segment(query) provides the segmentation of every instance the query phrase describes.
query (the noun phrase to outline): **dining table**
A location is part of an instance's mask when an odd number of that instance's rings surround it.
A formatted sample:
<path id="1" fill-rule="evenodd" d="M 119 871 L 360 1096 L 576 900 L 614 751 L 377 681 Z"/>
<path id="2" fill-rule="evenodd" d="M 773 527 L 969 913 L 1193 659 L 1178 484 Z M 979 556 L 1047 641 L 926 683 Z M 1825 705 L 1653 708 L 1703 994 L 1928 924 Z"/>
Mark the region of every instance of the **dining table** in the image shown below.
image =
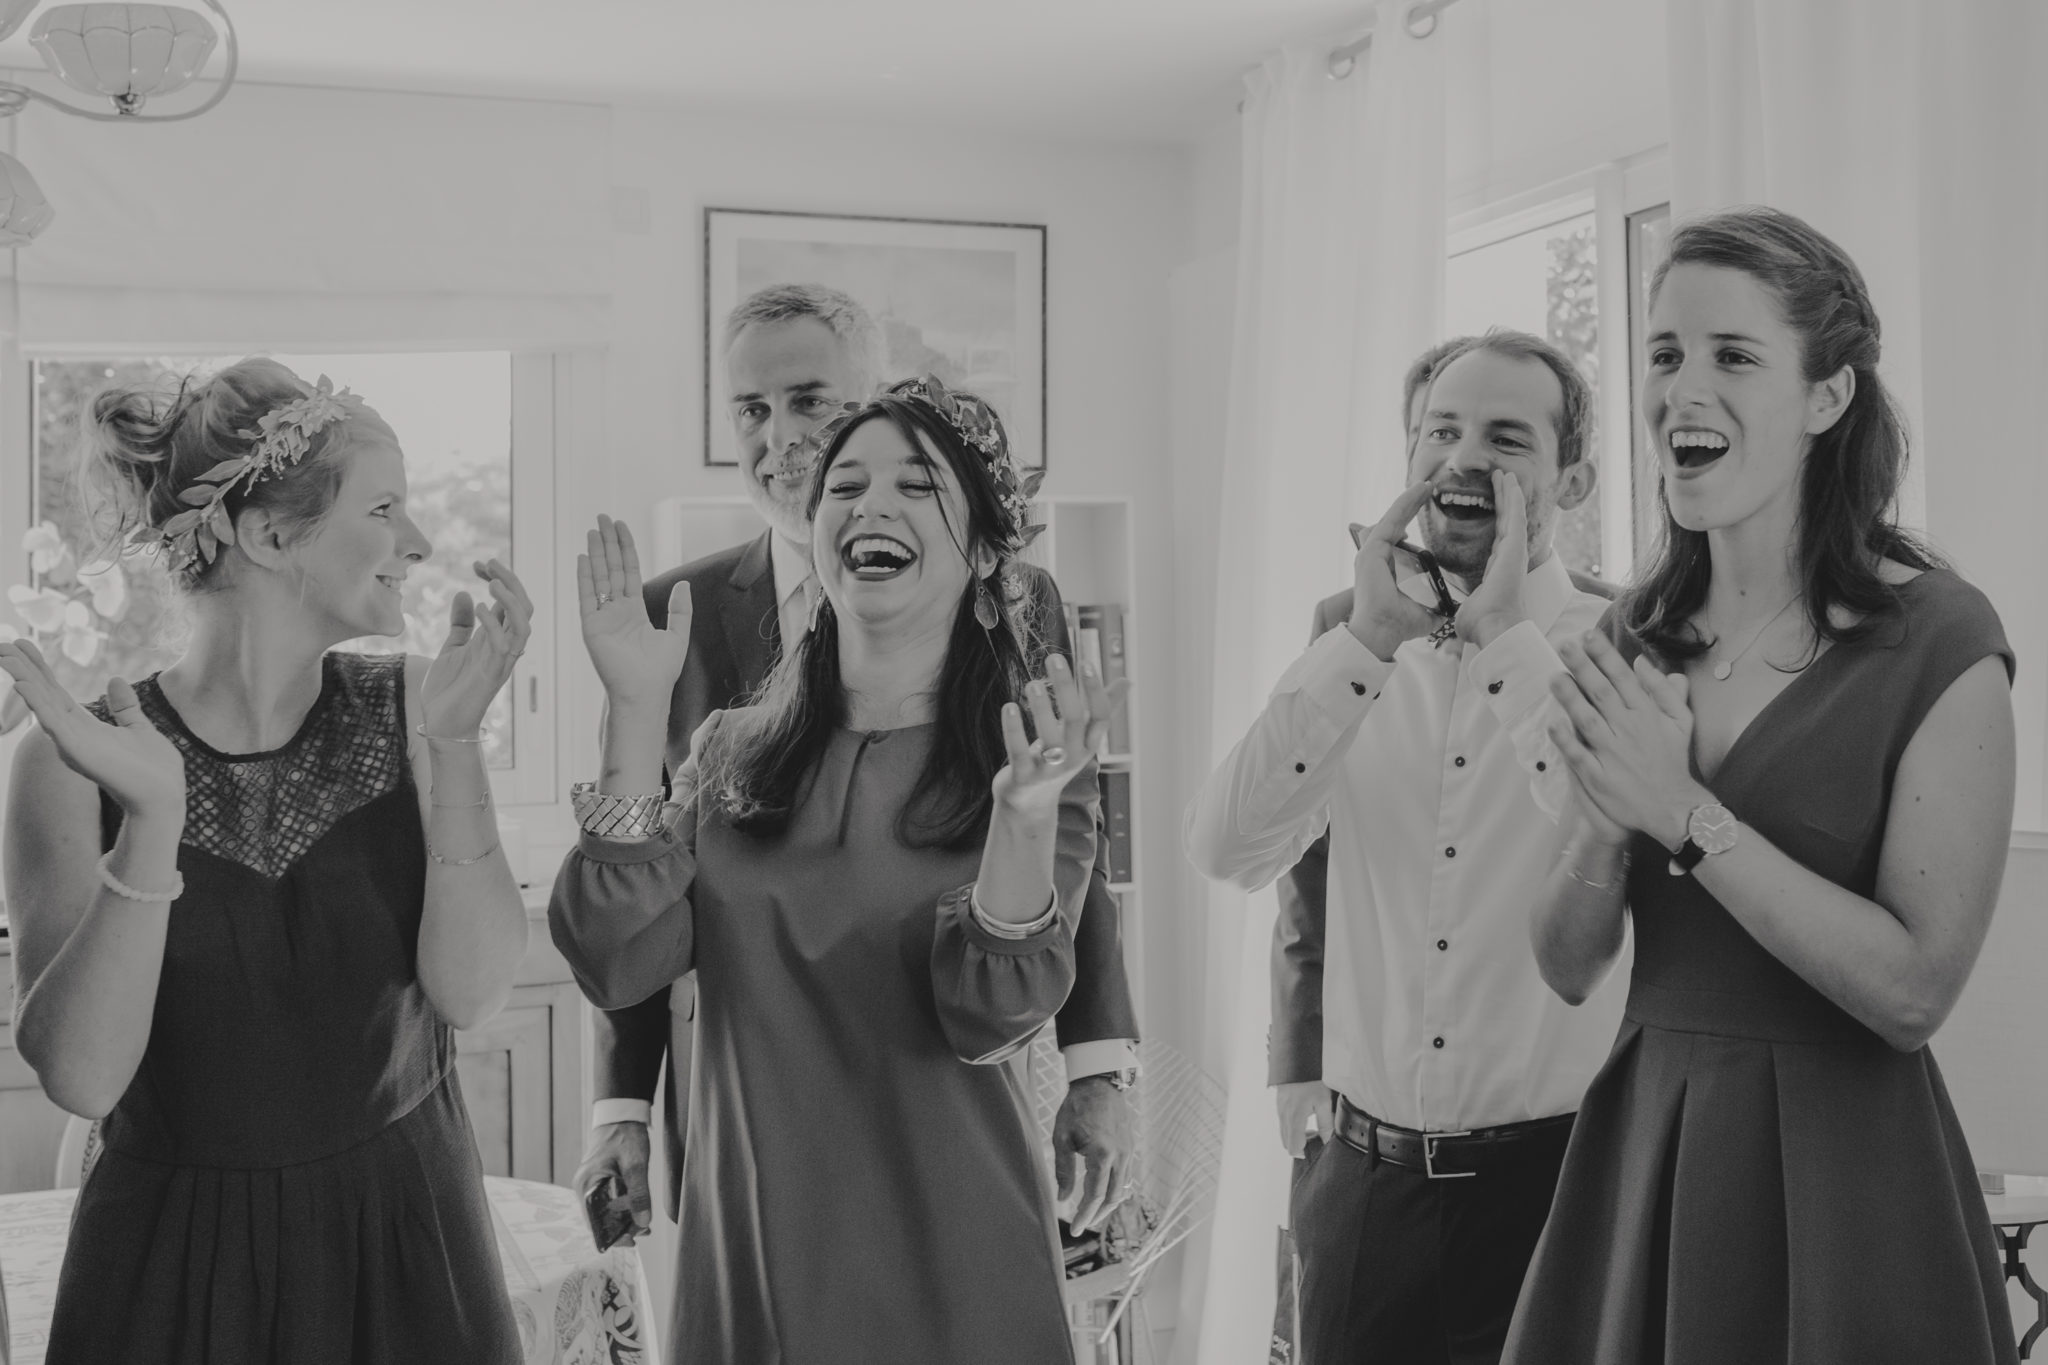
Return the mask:
<path id="1" fill-rule="evenodd" d="M 548 1183 L 487 1176 L 485 1182 L 507 1286 L 524 1350 L 523 1365 L 658 1365 L 660 1357 L 646 1279 L 637 1249 L 622 1245 L 598 1253 L 580 1200 L 571 1190 Z M 0 1333 L 0 1359 L 11 1365 L 43 1365 L 58 1277 L 77 1190 L 59 1189 L 0 1195 Z"/>

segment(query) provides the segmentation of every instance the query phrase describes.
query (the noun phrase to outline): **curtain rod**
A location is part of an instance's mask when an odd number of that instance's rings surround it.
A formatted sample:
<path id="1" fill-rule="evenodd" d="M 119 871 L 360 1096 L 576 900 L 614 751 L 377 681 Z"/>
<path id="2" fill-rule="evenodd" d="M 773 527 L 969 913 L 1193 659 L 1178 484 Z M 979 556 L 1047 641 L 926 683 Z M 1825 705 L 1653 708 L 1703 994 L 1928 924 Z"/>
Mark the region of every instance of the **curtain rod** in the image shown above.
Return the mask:
<path id="1" fill-rule="evenodd" d="M 1457 0 L 1419 0 L 1406 9 L 1404 23 L 1411 36 L 1420 39 L 1429 37 L 1436 30 L 1439 13 Z M 1365 36 L 1332 50 L 1328 57 L 1328 74 L 1332 80 L 1343 80 L 1356 69 L 1357 61 L 1371 46 L 1372 35 L 1369 31 Z"/>

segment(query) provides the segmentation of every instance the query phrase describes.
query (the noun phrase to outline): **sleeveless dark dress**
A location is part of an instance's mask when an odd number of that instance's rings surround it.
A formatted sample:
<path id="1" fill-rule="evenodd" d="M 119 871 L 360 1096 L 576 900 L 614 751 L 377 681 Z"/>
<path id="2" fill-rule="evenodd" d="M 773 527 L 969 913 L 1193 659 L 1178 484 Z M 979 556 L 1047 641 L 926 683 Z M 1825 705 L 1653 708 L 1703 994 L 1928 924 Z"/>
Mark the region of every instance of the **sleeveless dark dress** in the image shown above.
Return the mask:
<path id="1" fill-rule="evenodd" d="M 151 1034 L 138 1074 L 102 1126 L 104 1149 L 81 1188 L 51 1323 L 48 1365 L 244 1365 L 344 1365 L 436 1361 L 507 1365 L 521 1355 L 485 1196 L 479 1157 L 455 1077 L 453 1033 L 427 1000 L 414 969 L 425 877 L 424 837 L 405 744 L 404 658 L 329 654 L 321 694 L 292 742 L 268 753 L 229 756 L 209 748 L 186 728 L 151 677 L 136 688 L 146 716 L 185 756 L 189 812 L 178 859 L 186 893 L 173 905 Z M 104 802 L 105 841 L 111 844 L 121 813 Z"/>
<path id="2" fill-rule="evenodd" d="M 1627 889 L 1636 950 L 1629 1002 L 1614 1051 L 1582 1103 L 1549 1222 L 1527 1276 L 1504 1358 L 1508 1365 L 1880 1365 L 2006 1365 L 2017 1357 L 2000 1262 L 1971 1156 L 1930 1050 L 1899 1053 L 1768 953 L 1691 877 L 1670 877 L 1663 847 L 1638 835 Z M 1862 643 L 1833 645 L 1769 704 L 1730 749 L 1711 787 L 1746 826 L 1807 868 L 1866 898 L 1874 894 L 1896 764 L 1929 710 L 1956 678 L 1989 654 L 2014 663 L 1995 612 L 1981 593 L 1949 571 L 1930 571 L 1900 586 L 1904 610 Z"/>

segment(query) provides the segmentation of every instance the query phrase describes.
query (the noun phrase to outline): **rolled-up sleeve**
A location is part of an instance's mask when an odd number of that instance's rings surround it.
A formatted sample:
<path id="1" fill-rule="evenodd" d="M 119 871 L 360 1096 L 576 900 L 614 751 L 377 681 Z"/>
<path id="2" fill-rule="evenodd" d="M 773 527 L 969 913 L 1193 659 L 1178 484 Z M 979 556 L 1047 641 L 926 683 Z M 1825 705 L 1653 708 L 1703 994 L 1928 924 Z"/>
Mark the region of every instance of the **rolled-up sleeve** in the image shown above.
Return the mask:
<path id="1" fill-rule="evenodd" d="M 1056 839 L 1054 885 L 1057 913 L 1044 929 L 1018 940 L 991 934 L 970 910 L 971 885 L 940 897 L 931 963 L 932 979 L 940 1023 L 949 1045 L 962 1060 L 977 1064 L 1003 1061 L 1027 1042 L 1057 1013 L 1073 987 L 1076 973 L 1074 939 L 1092 879 L 1104 876 L 1095 859 L 1096 815 L 1099 799 L 1096 765 L 1091 761 L 1069 782 L 1062 795 Z"/>

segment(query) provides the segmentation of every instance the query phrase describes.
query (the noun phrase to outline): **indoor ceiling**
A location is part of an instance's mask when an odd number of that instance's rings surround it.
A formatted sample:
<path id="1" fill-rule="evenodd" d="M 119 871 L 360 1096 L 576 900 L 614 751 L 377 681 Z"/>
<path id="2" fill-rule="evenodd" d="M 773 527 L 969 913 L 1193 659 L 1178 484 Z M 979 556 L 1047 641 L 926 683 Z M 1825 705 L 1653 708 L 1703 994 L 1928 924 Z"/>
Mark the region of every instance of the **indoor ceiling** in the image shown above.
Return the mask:
<path id="1" fill-rule="evenodd" d="M 1363 0 L 572 0 L 223 0 L 241 35 L 244 73 L 250 80 L 663 104 L 775 106 L 796 114 L 885 120 L 924 119 L 1087 138 L 1180 141 L 1234 97 L 1240 73 L 1277 45 L 1354 31 L 1371 7 Z M 0 64 L 33 69 L 41 64 L 20 33 L 0 48 Z"/>

